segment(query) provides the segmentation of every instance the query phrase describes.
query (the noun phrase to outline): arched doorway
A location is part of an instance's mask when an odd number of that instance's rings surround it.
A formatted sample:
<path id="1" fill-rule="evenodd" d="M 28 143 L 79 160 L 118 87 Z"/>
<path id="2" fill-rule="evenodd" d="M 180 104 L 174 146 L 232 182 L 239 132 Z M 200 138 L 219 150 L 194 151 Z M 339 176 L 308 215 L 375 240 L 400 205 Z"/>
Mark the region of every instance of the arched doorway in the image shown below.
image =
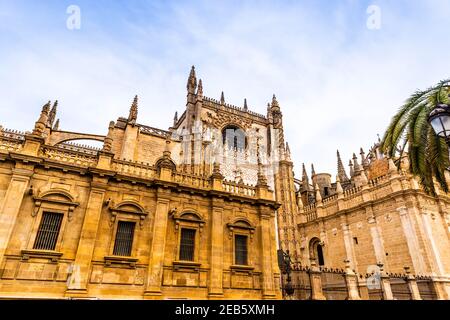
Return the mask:
<path id="1" fill-rule="evenodd" d="M 324 254 L 323 247 L 322 243 L 319 238 L 312 238 L 310 242 L 309 248 L 310 258 L 315 260 L 317 264 L 317 265 L 322 266 L 326 265 L 325 264 Z"/>

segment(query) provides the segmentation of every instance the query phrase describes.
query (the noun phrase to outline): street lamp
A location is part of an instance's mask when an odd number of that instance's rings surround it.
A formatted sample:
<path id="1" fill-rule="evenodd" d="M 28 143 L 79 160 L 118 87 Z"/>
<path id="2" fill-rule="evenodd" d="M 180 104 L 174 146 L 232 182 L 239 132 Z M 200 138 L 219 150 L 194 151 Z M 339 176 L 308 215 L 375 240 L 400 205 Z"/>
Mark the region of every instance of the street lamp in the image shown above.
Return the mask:
<path id="1" fill-rule="evenodd" d="M 278 261 L 279 267 L 283 274 L 287 274 L 286 285 L 284 286 L 284 290 L 286 294 L 286 295 L 290 296 L 294 294 L 294 288 L 291 282 L 292 281 L 291 276 L 291 258 L 288 249 L 285 253 L 282 249 L 278 249 Z"/>
<path id="2" fill-rule="evenodd" d="M 436 134 L 440 137 L 444 138 L 448 146 L 450 146 L 450 106 L 446 104 L 440 103 L 429 113 L 428 120 Z"/>

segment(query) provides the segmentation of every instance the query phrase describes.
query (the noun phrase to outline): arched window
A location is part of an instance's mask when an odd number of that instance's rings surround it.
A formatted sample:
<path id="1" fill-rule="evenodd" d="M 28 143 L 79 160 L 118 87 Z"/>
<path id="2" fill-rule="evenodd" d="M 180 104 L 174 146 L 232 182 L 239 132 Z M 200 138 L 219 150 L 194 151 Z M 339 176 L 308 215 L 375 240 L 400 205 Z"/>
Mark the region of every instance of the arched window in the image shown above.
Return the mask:
<path id="1" fill-rule="evenodd" d="M 323 247 L 322 242 L 317 238 L 312 238 L 310 242 L 309 248 L 310 254 L 310 258 L 314 259 L 319 266 L 323 266 L 325 265 Z"/>
<path id="2" fill-rule="evenodd" d="M 234 125 L 228 125 L 222 130 L 223 144 L 227 144 L 229 148 L 233 148 L 240 150 L 245 149 L 246 145 L 246 141 L 245 132 L 240 128 Z"/>

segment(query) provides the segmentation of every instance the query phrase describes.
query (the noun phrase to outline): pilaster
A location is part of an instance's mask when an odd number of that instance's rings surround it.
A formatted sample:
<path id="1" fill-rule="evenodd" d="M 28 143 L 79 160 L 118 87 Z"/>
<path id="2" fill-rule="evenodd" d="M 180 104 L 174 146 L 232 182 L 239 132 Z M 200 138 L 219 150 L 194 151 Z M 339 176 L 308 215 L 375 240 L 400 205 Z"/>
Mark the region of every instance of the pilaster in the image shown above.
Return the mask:
<path id="1" fill-rule="evenodd" d="M 101 214 L 103 208 L 104 198 L 107 186 L 107 178 L 99 178 L 94 176 L 91 184 L 91 188 L 85 213 L 79 241 L 72 273 L 69 280 L 66 296 L 73 297 L 85 297 L 88 293 L 88 284 L 93 256 Z"/>
<path id="2" fill-rule="evenodd" d="M 157 201 L 152 235 L 150 252 L 151 254 L 147 273 L 148 275 L 144 295 L 147 298 L 157 297 L 162 295 L 161 287 L 163 272 L 163 267 L 165 252 L 168 218 L 170 200 L 170 190 L 165 190 L 160 188 L 157 192 Z"/>
<path id="3" fill-rule="evenodd" d="M 223 298 L 223 290 L 222 286 L 223 282 L 223 234 L 224 230 L 223 221 L 223 206 L 224 204 L 222 199 L 212 199 L 211 222 L 211 248 L 210 265 L 209 288 L 208 296 L 213 299 L 216 298 Z"/>

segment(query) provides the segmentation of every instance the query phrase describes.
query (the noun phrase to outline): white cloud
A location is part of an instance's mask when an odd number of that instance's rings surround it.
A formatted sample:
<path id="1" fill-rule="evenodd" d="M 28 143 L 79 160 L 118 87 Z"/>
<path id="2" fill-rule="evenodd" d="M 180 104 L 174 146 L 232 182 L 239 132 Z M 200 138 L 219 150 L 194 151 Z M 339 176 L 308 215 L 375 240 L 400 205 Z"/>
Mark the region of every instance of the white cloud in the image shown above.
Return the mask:
<path id="1" fill-rule="evenodd" d="M 191 64 L 195 64 L 199 77 L 203 78 L 206 95 L 217 98 L 224 89 L 226 101 L 240 106 L 245 96 L 254 112 L 264 113 L 273 93 L 277 94 L 284 116 L 286 139 L 290 144 L 298 176 L 303 162 L 314 163 L 317 171 L 326 171 L 335 174 L 335 152 L 338 147 L 345 162 L 362 146 L 367 149 L 383 131 L 399 105 L 417 88 L 424 88 L 448 76 L 449 46 L 446 40 L 450 13 L 448 1 L 435 0 L 432 5 L 422 1 L 397 2 L 376 1 L 382 10 L 381 30 L 373 31 L 366 29 L 366 7 L 359 2 L 347 1 L 336 5 L 290 2 L 282 3 L 234 3 L 172 4 L 168 7 L 153 6 L 151 14 L 158 19 L 145 21 L 146 7 L 142 4 L 138 10 L 116 12 L 114 18 L 122 17 L 121 21 L 110 21 L 99 12 L 86 12 L 86 4 L 81 6 L 83 19 L 96 18 L 103 19 L 83 21 L 81 31 L 67 31 L 62 18 L 60 29 L 44 28 L 33 31 L 33 25 L 16 24 L 8 18 L 7 37 L 16 40 L 10 46 L 0 45 L 2 64 L 0 79 L 2 98 L 0 105 L 0 123 L 7 127 L 30 130 L 38 116 L 41 105 L 49 99 L 60 99 L 61 125 L 63 129 L 106 133 L 109 121 L 126 115 L 134 94 L 140 95 L 139 122 L 165 129 L 171 125 L 173 113 L 184 109 L 186 79 Z M 14 11 L 23 16 L 25 8 L 4 9 L 0 6 L 0 13 Z"/>

